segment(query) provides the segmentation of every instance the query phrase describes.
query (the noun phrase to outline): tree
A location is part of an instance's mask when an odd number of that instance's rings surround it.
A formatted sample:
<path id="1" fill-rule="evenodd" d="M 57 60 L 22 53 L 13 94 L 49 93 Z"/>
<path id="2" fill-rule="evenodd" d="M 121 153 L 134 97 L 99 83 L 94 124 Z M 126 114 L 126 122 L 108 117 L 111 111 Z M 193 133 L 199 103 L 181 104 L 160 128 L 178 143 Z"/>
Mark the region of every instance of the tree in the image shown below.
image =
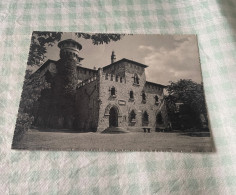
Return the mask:
<path id="1" fill-rule="evenodd" d="M 32 34 L 30 50 L 27 64 L 30 66 L 34 66 L 35 65 L 39 66 L 46 56 L 45 55 L 47 51 L 46 47 L 49 46 L 53 46 L 55 43 L 60 41 L 62 37 L 63 33 L 61 32 L 48 32 L 34 31 Z M 75 33 L 75 35 L 79 38 L 90 39 L 94 45 L 104 44 L 108 44 L 112 41 L 117 41 L 121 39 L 124 35 L 125 34 L 106 34 L 98 33 L 94 34 L 82 33 Z"/>
<path id="2" fill-rule="evenodd" d="M 21 140 L 25 132 L 28 130 L 32 123 L 34 119 L 32 111 L 32 109 L 37 101 L 41 96 L 42 89 L 43 90 L 48 89 L 52 86 L 49 85 L 51 84 L 46 81 L 45 77 L 40 77 L 40 75 L 36 73 L 35 73 L 34 77 L 30 79 L 26 79 L 23 86 L 23 90 L 21 95 L 21 99 L 19 107 L 17 119 L 15 129 L 13 141 L 13 147 L 20 140 Z"/>
<path id="3" fill-rule="evenodd" d="M 174 121 L 178 120 L 175 113 L 176 109 L 176 104 L 179 100 L 179 102 L 184 103 L 183 104 L 180 108 L 179 112 L 188 119 L 182 119 L 186 121 L 190 124 L 191 123 L 196 126 L 201 124 L 200 117 L 201 114 L 203 114 L 206 120 L 207 118 L 207 113 L 205 100 L 204 95 L 203 87 L 203 83 L 199 84 L 191 80 L 182 79 L 176 82 L 170 82 L 170 86 L 169 84 L 166 89 L 167 89 L 168 94 L 165 98 L 165 99 L 167 103 L 167 107 L 170 117 Z"/>
<path id="4" fill-rule="evenodd" d="M 27 65 L 32 66 L 36 65 L 39 66 L 46 56 L 45 55 L 47 51 L 46 46 L 52 46 L 57 42 L 61 40 L 62 33 L 60 32 L 47 32 L 35 31 L 32 33 L 30 49 L 28 59 Z"/>

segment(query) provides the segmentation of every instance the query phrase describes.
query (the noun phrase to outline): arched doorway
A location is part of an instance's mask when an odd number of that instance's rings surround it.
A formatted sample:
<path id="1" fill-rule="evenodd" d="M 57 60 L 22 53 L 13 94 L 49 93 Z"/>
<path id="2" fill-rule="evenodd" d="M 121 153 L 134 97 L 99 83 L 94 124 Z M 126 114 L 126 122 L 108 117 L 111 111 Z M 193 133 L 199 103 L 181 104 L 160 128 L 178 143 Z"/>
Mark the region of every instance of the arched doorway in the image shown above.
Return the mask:
<path id="1" fill-rule="evenodd" d="M 118 127 L 118 113 L 115 107 L 114 106 L 110 109 L 109 114 L 109 127 Z"/>
<path id="2" fill-rule="evenodd" d="M 163 125 L 164 121 L 163 123 L 163 118 L 161 113 L 159 112 L 156 116 L 156 124 L 159 125 Z"/>

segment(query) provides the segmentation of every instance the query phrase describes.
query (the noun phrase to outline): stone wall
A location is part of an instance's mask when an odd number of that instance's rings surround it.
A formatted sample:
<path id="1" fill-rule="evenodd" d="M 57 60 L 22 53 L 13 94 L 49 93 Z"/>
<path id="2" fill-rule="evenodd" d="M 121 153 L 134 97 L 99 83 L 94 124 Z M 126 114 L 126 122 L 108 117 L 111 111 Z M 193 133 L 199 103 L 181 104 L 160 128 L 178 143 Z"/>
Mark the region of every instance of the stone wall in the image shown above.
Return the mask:
<path id="1" fill-rule="evenodd" d="M 125 64 L 121 62 L 118 62 L 107 66 L 103 68 L 103 72 L 106 73 L 110 74 L 117 75 L 124 77 L 125 77 Z"/>
<path id="2" fill-rule="evenodd" d="M 163 88 L 160 84 L 160 86 L 152 84 L 150 84 L 147 82 L 146 81 L 144 89 L 146 93 L 155 94 L 159 95 L 157 96 L 162 96 L 164 87 Z"/>
<path id="3" fill-rule="evenodd" d="M 75 122 L 76 126 L 76 130 L 81 131 L 97 131 L 98 117 L 99 104 L 98 97 L 98 82 L 97 77 L 93 77 L 89 79 L 78 85 L 76 96 L 76 117 Z"/>
<path id="4" fill-rule="evenodd" d="M 79 81 L 83 81 L 84 80 L 89 79 L 89 78 L 94 76 L 97 75 L 97 70 L 90 69 L 78 66 L 77 67 L 77 77 Z"/>
<path id="5" fill-rule="evenodd" d="M 156 123 L 156 114 L 161 113 L 163 120 L 163 124 L 158 126 L 166 127 L 168 121 L 166 112 L 163 100 L 163 88 L 158 89 L 146 88 L 146 79 L 145 72 L 144 68 L 127 62 L 122 62 L 118 67 L 114 68 L 106 68 L 105 73 L 100 74 L 99 79 L 99 98 L 101 102 L 99 112 L 98 131 L 101 131 L 109 127 L 109 110 L 113 107 L 117 108 L 118 116 L 118 126 L 127 129 L 131 130 L 136 131 L 142 126 L 151 126 L 153 131 L 158 125 Z M 148 115 L 149 123 L 144 125 L 142 118 L 145 111 Z M 130 119 L 130 114 L 133 110 L 136 116 L 134 123 Z M 137 74 L 139 78 L 139 84 L 134 83 L 134 74 Z M 116 92 L 114 97 L 111 94 L 111 90 L 114 86 Z M 144 92 L 146 96 L 146 101 L 143 101 L 142 93 Z M 155 96 L 159 96 L 159 102 L 155 102 Z M 130 98 L 130 91 L 133 91 L 133 99 Z M 119 78 L 123 78 L 121 83 Z M 118 75 L 115 74 L 117 70 Z M 113 74 L 107 74 L 108 72 Z"/>
<path id="6" fill-rule="evenodd" d="M 101 131 L 109 127 L 109 112 L 110 108 L 114 106 L 117 110 L 118 114 L 118 126 L 124 126 L 125 122 L 127 119 L 127 101 L 129 97 L 128 91 L 127 91 L 122 88 L 126 88 L 125 78 L 124 77 L 120 77 L 117 75 L 103 74 L 99 74 L 99 98 L 100 102 L 99 115 L 98 127 L 98 131 Z M 115 96 L 111 96 L 111 91 L 112 87 L 114 87 L 116 91 Z M 118 76 L 118 80 L 114 79 Z M 119 79 L 122 78 L 122 81 Z"/>

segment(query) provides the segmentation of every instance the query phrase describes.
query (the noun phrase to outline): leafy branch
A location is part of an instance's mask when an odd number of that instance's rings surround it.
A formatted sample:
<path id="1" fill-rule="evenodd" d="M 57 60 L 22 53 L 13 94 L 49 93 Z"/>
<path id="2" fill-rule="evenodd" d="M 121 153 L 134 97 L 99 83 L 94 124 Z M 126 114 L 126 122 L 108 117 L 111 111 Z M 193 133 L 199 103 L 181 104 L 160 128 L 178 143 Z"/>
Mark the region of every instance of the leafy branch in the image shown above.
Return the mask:
<path id="1" fill-rule="evenodd" d="M 34 66 L 36 65 L 38 66 L 45 60 L 47 51 L 47 47 L 51 46 L 52 47 L 53 45 L 61 40 L 63 33 L 61 32 L 48 32 L 34 31 L 32 34 L 31 42 L 28 60 L 27 64 L 30 66 Z M 117 41 L 121 39 L 121 38 L 126 35 L 122 34 L 108 34 L 98 33 L 94 34 L 84 33 L 75 33 L 75 35 L 79 38 L 88 39 L 92 40 L 93 45 L 107 44 L 113 41 Z"/>

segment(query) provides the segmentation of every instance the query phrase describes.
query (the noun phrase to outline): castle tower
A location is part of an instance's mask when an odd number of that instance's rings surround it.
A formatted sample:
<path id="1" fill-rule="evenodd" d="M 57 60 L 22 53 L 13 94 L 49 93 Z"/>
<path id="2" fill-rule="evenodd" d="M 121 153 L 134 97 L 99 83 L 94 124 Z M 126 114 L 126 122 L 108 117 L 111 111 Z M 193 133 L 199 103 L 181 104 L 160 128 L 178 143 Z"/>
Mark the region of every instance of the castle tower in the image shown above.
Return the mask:
<path id="1" fill-rule="evenodd" d="M 58 43 L 58 47 L 60 48 L 60 58 L 63 59 L 72 59 L 78 62 L 78 63 L 84 59 L 80 57 L 79 56 L 79 52 L 82 48 L 82 45 L 75 41 L 71 39 L 67 39 L 67 40 L 62 41 Z"/>
<path id="2" fill-rule="evenodd" d="M 114 63 L 116 59 L 116 56 L 114 51 L 112 51 L 111 59 L 111 63 Z"/>
<path id="3" fill-rule="evenodd" d="M 62 41 L 58 43 L 58 47 L 60 48 L 60 59 L 57 66 L 58 71 L 60 79 L 60 86 L 64 95 L 74 95 L 75 93 L 77 81 L 77 74 L 76 67 L 81 60 L 83 60 L 83 58 L 79 57 L 79 52 L 82 48 L 81 44 L 71 39 L 67 39 Z"/>
<path id="4" fill-rule="evenodd" d="M 57 65 L 58 74 L 57 77 L 55 84 L 55 109 L 60 119 L 59 123 L 61 124 L 57 125 L 62 128 L 69 128 L 69 129 L 73 128 L 74 118 L 75 112 L 74 114 L 75 101 L 77 81 L 77 72 L 76 67 L 83 58 L 79 57 L 79 52 L 82 48 L 81 44 L 71 39 L 67 39 L 62 41 L 58 43 L 58 47 L 60 48 L 60 60 L 58 60 Z"/>

